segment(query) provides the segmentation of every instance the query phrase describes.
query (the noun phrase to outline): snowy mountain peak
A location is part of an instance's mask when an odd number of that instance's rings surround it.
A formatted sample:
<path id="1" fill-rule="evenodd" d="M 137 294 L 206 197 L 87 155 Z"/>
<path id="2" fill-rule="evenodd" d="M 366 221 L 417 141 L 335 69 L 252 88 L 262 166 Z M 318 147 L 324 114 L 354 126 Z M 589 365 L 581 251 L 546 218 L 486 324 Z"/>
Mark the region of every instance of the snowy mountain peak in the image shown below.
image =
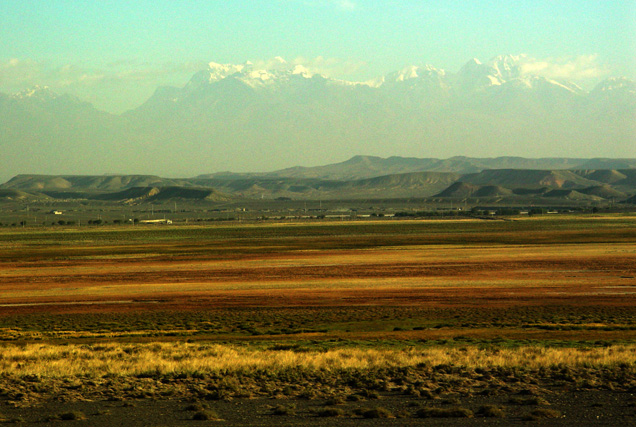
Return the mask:
<path id="1" fill-rule="evenodd" d="M 492 68 L 486 64 L 482 64 L 477 58 L 473 58 L 466 63 L 462 67 L 458 73 L 460 75 L 467 75 L 484 74 L 484 70 L 488 71 Z"/>
<path id="2" fill-rule="evenodd" d="M 262 69 L 257 69 L 259 70 L 252 70 L 245 73 L 242 73 L 242 76 L 252 79 L 263 81 L 269 80 L 275 77 L 274 74 L 271 73 L 266 70 Z"/>
<path id="3" fill-rule="evenodd" d="M 599 83 L 594 90 L 594 92 L 598 92 L 623 91 L 630 92 L 636 94 L 636 82 L 633 81 L 625 77 L 613 77 L 605 80 Z"/>
<path id="4" fill-rule="evenodd" d="M 515 55 L 509 54 L 502 55 L 498 55 L 490 59 L 488 62 L 491 65 L 502 65 L 505 67 L 513 67 L 524 61 L 528 59 L 528 55 L 524 54 Z"/>
<path id="5" fill-rule="evenodd" d="M 395 80 L 398 81 L 402 81 L 417 78 L 418 76 L 418 71 L 419 67 L 415 66 L 409 66 L 398 72 Z"/>
<path id="6" fill-rule="evenodd" d="M 471 90 L 483 90 L 489 87 L 498 86 L 518 80 L 514 85 L 520 88 L 525 87 L 532 88 L 539 80 L 533 78 L 537 76 L 524 72 L 524 65 L 533 60 L 523 53 L 519 55 L 501 55 L 493 57 L 486 63 L 481 63 L 478 59 L 473 59 L 464 65 L 458 74 L 459 80 L 464 89 Z M 577 85 L 569 83 L 543 79 L 541 84 L 548 83 L 560 86 L 572 92 L 578 93 L 582 91 Z"/>
<path id="7" fill-rule="evenodd" d="M 235 79 L 253 88 L 261 87 L 265 85 L 271 85 L 276 82 L 289 80 L 293 76 L 299 76 L 305 78 L 311 78 L 315 75 L 305 66 L 298 64 L 294 66 L 278 55 L 264 64 L 256 65 L 249 61 L 242 64 L 222 64 L 211 62 L 208 65 L 208 69 L 197 73 L 193 76 L 187 86 L 191 90 L 209 85 L 224 79 L 231 78 Z"/>
<path id="8" fill-rule="evenodd" d="M 445 74 L 445 70 L 441 69 L 438 69 L 433 66 L 429 64 L 426 64 L 426 65 L 422 67 L 422 69 L 427 71 L 428 72 Z"/>
<path id="9" fill-rule="evenodd" d="M 524 54 L 520 55 L 500 55 L 493 58 L 487 63 L 495 72 L 494 76 L 504 80 L 509 80 L 515 78 L 519 78 L 521 75 L 521 64 L 523 60 L 527 58 L 527 55 Z"/>
<path id="10" fill-rule="evenodd" d="M 265 90 L 273 91 L 284 88 L 290 84 L 297 84 L 304 79 L 311 80 L 320 75 L 324 80 L 317 79 L 314 81 L 331 86 L 384 88 L 388 90 L 414 91 L 431 99 L 445 99 L 449 96 L 475 96 L 481 93 L 496 91 L 508 94 L 512 97 L 531 91 L 539 91 L 544 94 L 552 93 L 560 96 L 583 95 L 588 93 L 575 84 L 561 79 L 555 80 L 533 73 L 533 59 L 524 54 L 518 55 L 498 55 L 483 63 L 477 58 L 470 59 L 455 75 L 429 65 L 411 65 L 390 74 L 364 82 L 353 82 L 322 76 L 296 60 L 288 62 L 280 56 L 254 63 L 248 61 L 241 64 L 224 64 L 209 62 L 207 69 L 195 74 L 185 88 L 187 94 L 207 87 L 227 78 L 256 90 Z M 612 91 L 629 94 L 636 93 L 635 83 L 625 78 L 613 78 L 599 85 L 595 91 L 597 93 Z M 171 99 L 180 98 L 170 93 Z"/>
<path id="11" fill-rule="evenodd" d="M 56 97 L 55 93 L 47 86 L 36 85 L 17 93 L 12 97 L 17 98 L 30 98 L 46 96 L 51 96 Z"/>
<path id="12" fill-rule="evenodd" d="M 210 62 L 208 65 L 209 78 L 209 82 L 217 81 L 225 78 L 233 74 L 241 72 L 245 67 L 245 65 L 225 64 L 221 64 Z"/>
<path id="13" fill-rule="evenodd" d="M 302 65 L 299 64 L 294 67 L 292 71 L 292 75 L 299 75 L 306 78 L 310 78 L 314 75 L 307 68 Z"/>
<path id="14" fill-rule="evenodd" d="M 382 79 L 382 83 L 389 82 L 402 82 L 419 79 L 428 79 L 439 80 L 445 77 L 446 74 L 444 70 L 438 69 L 430 65 L 420 66 L 411 65 L 402 69 L 403 70 L 390 74 Z"/>
<path id="15" fill-rule="evenodd" d="M 467 90 L 479 90 L 488 87 L 502 84 L 503 80 L 501 74 L 497 68 L 490 64 L 484 64 L 475 58 L 473 58 L 462 67 L 458 73 L 459 82 L 462 87 Z"/>
<path id="16" fill-rule="evenodd" d="M 36 85 L 31 88 L 22 91 L 13 95 L 13 99 L 31 99 L 45 101 L 52 100 L 58 98 L 58 95 L 54 92 L 47 86 L 42 86 Z"/>
<path id="17" fill-rule="evenodd" d="M 559 82 L 554 80 L 548 79 L 544 79 L 548 82 L 554 86 L 557 87 L 567 90 L 575 94 L 584 94 L 587 92 L 586 91 L 576 84 L 572 82 Z"/>

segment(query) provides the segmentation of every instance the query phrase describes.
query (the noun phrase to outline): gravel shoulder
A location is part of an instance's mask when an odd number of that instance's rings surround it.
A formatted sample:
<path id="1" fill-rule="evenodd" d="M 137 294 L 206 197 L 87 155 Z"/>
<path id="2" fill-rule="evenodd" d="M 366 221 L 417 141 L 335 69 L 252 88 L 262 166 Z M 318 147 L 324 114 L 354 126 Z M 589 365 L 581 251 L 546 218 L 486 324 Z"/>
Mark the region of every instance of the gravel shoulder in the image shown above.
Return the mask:
<path id="1" fill-rule="evenodd" d="M 234 426 L 279 426 L 283 425 L 340 426 L 360 426 L 459 425 L 463 426 L 482 425 L 546 425 L 555 426 L 630 425 L 636 421 L 636 397 L 632 393 L 602 390 L 598 391 L 555 392 L 549 396 L 543 404 L 529 404 L 530 399 L 516 395 L 473 396 L 433 401 L 422 398 L 393 394 L 382 395 L 377 399 L 331 405 L 326 400 L 282 399 L 233 399 L 228 401 L 142 400 L 78 402 L 56 402 L 36 403 L 22 407 L 16 407 L 7 401 L 0 402 L 0 412 L 3 422 L 22 425 L 79 426 L 182 426 L 205 425 Z M 463 408 L 473 412 L 471 417 L 448 416 L 420 418 L 417 412 L 430 407 L 444 409 Z M 503 411 L 499 416 L 486 416 L 479 410 L 485 406 L 498 407 Z M 390 418 L 374 418 L 379 412 L 386 414 Z"/>

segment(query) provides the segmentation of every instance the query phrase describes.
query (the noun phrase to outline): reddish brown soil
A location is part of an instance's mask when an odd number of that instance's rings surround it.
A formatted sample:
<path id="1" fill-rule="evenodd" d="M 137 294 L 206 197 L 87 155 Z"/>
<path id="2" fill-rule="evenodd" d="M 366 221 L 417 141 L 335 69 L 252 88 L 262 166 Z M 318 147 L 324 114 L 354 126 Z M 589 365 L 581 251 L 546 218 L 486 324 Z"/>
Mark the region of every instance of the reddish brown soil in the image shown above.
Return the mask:
<path id="1" fill-rule="evenodd" d="M 480 259 L 478 247 L 462 259 L 445 261 L 436 258 L 429 260 L 427 250 L 404 250 L 405 262 L 395 261 L 396 250 L 391 252 L 392 259 L 382 262 L 382 252 L 349 251 L 333 256 L 333 252 L 317 253 L 299 260 L 288 255 L 221 263 L 202 260 L 194 261 L 136 260 L 123 263 L 118 260 L 50 261 L 42 265 L 29 262 L 0 265 L 0 302 L 3 312 L 19 310 L 30 312 L 46 307 L 47 312 L 70 309 L 59 307 L 70 303 L 108 301 L 131 301 L 130 303 L 110 304 L 105 309 L 119 311 L 145 301 L 154 303 L 142 305 L 144 309 L 225 307 L 374 305 L 487 306 L 572 304 L 577 305 L 633 305 L 636 301 L 636 253 L 616 255 L 587 252 L 580 254 L 565 252 L 545 258 L 537 258 L 535 253 L 525 258 L 518 253 L 508 260 L 505 248 L 500 251 L 500 259 Z M 72 311 L 101 310 L 105 307 L 98 305 L 73 305 Z M 366 256 L 372 256 L 379 262 L 365 263 Z M 420 254 L 422 262 L 412 262 Z"/>

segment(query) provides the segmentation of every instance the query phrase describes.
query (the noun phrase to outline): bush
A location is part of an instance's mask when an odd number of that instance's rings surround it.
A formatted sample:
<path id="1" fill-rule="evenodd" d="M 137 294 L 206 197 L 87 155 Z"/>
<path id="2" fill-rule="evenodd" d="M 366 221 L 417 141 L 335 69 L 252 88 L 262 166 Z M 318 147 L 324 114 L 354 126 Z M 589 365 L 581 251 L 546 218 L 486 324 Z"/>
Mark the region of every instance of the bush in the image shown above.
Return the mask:
<path id="1" fill-rule="evenodd" d="M 560 412 L 556 410 L 544 408 L 540 408 L 533 411 L 523 419 L 529 421 L 548 418 L 559 418 L 562 416 Z"/>
<path id="2" fill-rule="evenodd" d="M 325 406 L 341 405 L 345 403 L 345 399 L 341 396 L 338 396 L 336 397 L 331 398 L 327 400 L 326 399 Z"/>
<path id="3" fill-rule="evenodd" d="M 192 418 L 194 420 L 215 420 L 219 419 L 219 417 L 217 413 L 211 410 L 202 410 L 204 411 L 199 411 L 194 414 Z"/>
<path id="4" fill-rule="evenodd" d="M 343 410 L 339 408 L 324 408 L 326 409 L 319 410 L 316 414 L 320 417 L 335 417 L 342 416 L 345 414 L 344 410 Z"/>
<path id="5" fill-rule="evenodd" d="M 295 405 L 279 405 L 272 408 L 272 414 L 275 415 L 294 415 L 295 413 Z"/>
<path id="6" fill-rule="evenodd" d="M 187 411 L 203 411 L 208 408 L 207 407 L 206 405 L 199 403 L 193 403 L 185 408 L 184 410 Z"/>
<path id="7" fill-rule="evenodd" d="M 497 406 L 493 405 L 484 405 L 483 407 L 482 405 L 476 413 L 485 417 L 492 417 L 501 418 L 505 416 L 505 413 L 503 409 Z"/>
<path id="8" fill-rule="evenodd" d="M 68 412 L 60 414 L 59 415 L 59 419 L 64 420 L 81 420 L 86 419 L 86 417 L 82 412 L 78 411 L 71 411 L 73 412 Z"/>
<path id="9" fill-rule="evenodd" d="M 394 417 L 392 413 L 388 410 L 387 409 L 382 407 L 378 407 L 373 409 L 367 410 L 362 413 L 362 417 L 370 419 L 377 418 L 392 418 Z"/>

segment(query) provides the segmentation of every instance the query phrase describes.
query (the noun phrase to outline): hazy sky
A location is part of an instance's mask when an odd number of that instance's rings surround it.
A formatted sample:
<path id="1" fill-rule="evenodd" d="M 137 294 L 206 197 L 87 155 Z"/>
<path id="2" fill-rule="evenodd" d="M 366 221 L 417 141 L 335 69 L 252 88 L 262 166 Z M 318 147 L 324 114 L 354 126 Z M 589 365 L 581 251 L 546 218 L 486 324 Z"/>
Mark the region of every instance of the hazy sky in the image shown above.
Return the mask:
<path id="1" fill-rule="evenodd" d="M 160 85 L 183 86 L 195 71 L 202 69 L 207 62 L 234 63 L 265 61 L 276 56 L 307 64 L 323 74 L 348 80 L 367 80 L 410 65 L 430 64 L 454 73 L 473 56 L 485 61 L 498 54 L 529 54 L 554 76 L 574 79 L 585 88 L 608 76 L 636 77 L 636 0 L 609 1 L 579 0 L 442 1 L 320 0 L 229 0 L 225 1 L 145 0 L 0 0 L 0 91 L 10 93 L 28 88 L 36 84 L 47 85 L 59 92 L 70 92 L 106 111 L 119 112 L 138 106 Z"/>

